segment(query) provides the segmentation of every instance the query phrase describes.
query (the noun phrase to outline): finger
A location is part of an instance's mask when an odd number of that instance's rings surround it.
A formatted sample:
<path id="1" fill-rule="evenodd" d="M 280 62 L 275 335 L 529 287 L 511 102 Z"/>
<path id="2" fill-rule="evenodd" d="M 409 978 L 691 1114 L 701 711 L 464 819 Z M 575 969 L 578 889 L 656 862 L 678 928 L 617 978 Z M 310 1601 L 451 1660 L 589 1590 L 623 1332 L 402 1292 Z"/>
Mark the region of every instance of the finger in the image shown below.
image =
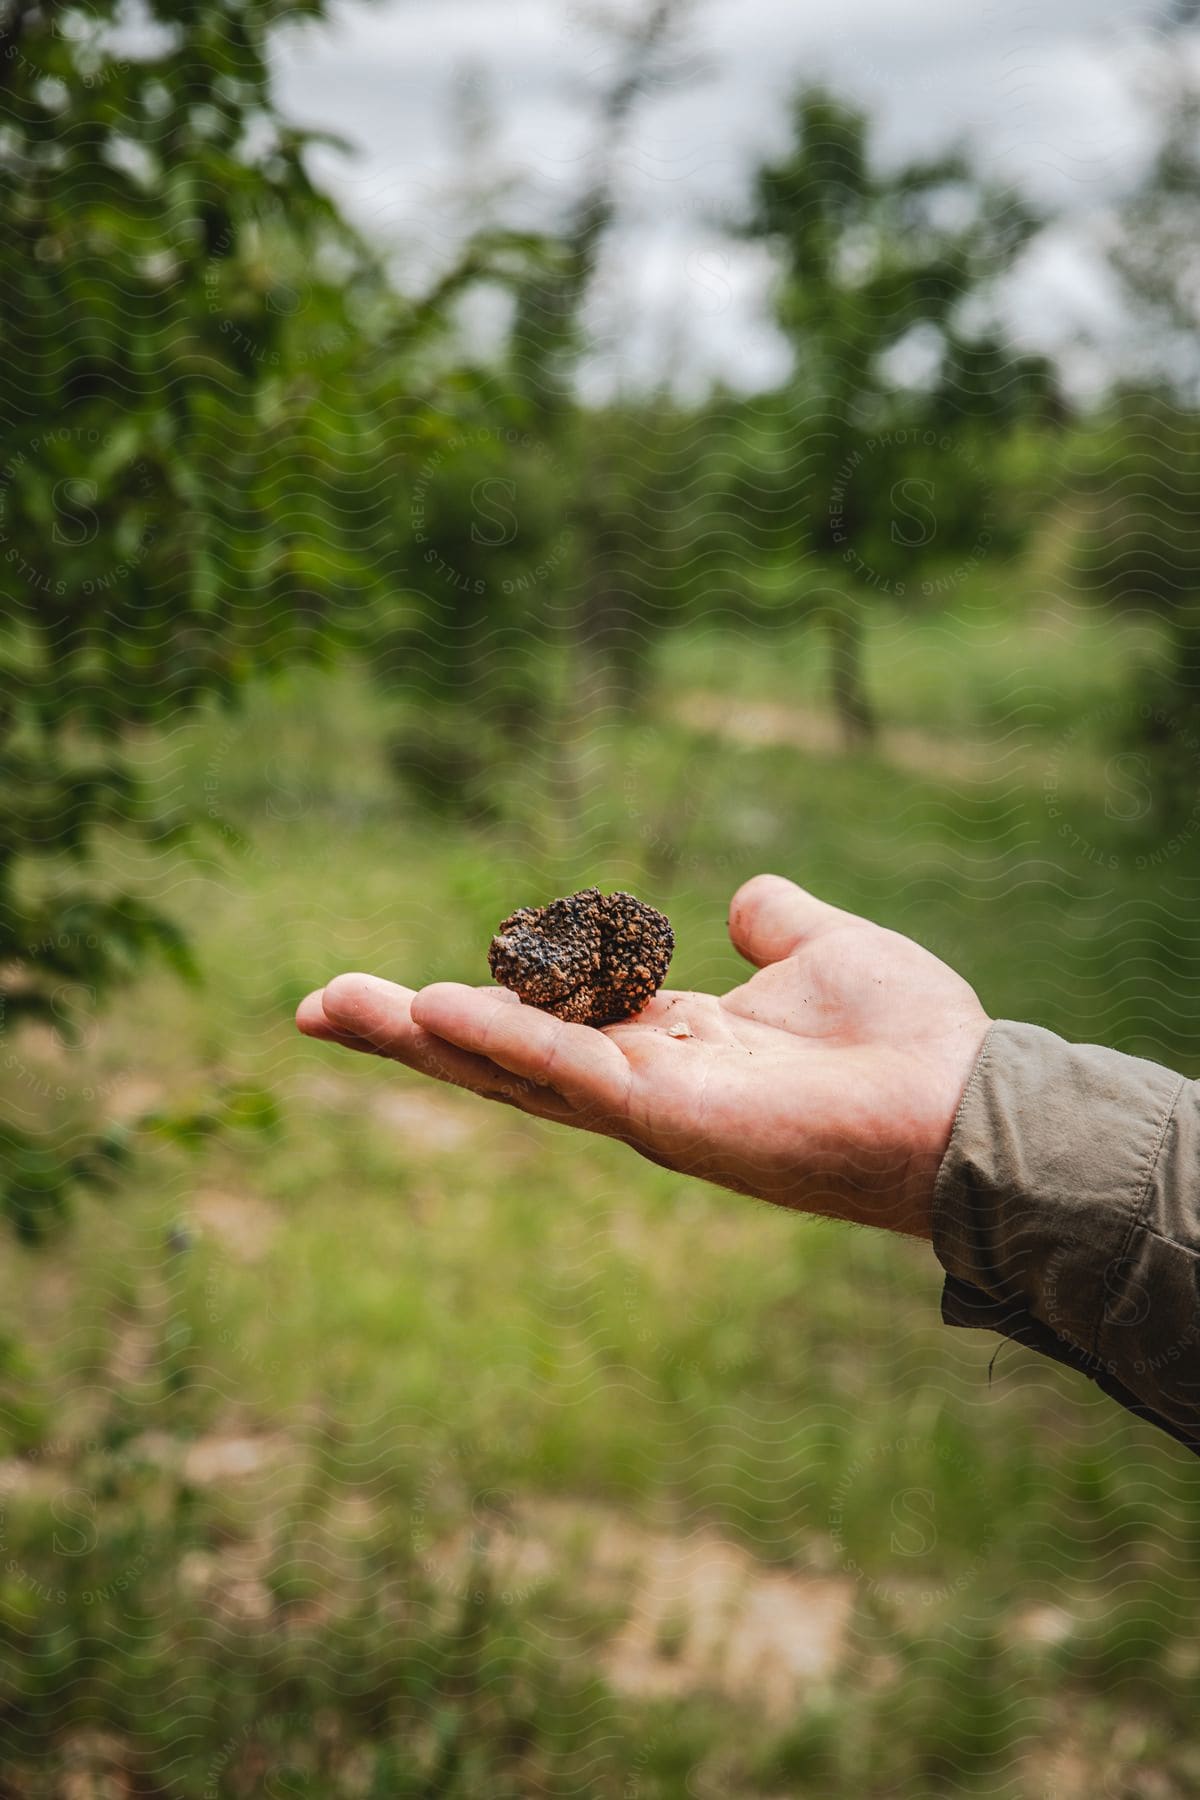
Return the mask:
<path id="1" fill-rule="evenodd" d="M 398 1061 L 420 1073 L 515 1107 L 540 1119 L 569 1124 L 572 1110 L 558 1095 L 437 1038 L 403 1018 L 403 1003 L 395 997 L 411 992 L 368 976 L 342 977 L 326 1008 L 326 998 L 334 983 L 305 997 L 297 1011 L 296 1023 L 306 1036 L 377 1057 Z M 355 1019 L 357 1033 L 338 1028 L 332 1021 L 341 1007 L 343 1016 Z M 353 983 L 373 984 L 392 993 L 374 995 Z M 358 1033 L 373 1032 L 375 1041 Z"/>
<path id="2" fill-rule="evenodd" d="M 435 1036 L 411 1019 L 412 990 L 370 975 L 354 973 L 338 976 L 325 987 L 320 1000 L 327 1024 L 336 1040 L 351 1048 L 369 1049 L 434 1078 L 492 1097 L 521 1102 L 523 1084 L 513 1079 L 511 1072 Z M 537 1097 L 530 1085 L 530 1097 Z"/>
<path id="3" fill-rule="evenodd" d="M 296 1011 L 295 1023 L 302 1034 L 317 1041 L 332 1043 L 364 1053 L 381 1056 L 385 1053 L 369 1043 L 348 1033 L 337 1030 L 326 1016 L 323 1007 L 323 990 L 315 990 L 302 1001 Z"/>
<path id="4" fill-rule="evenodd" d="M 820 900 L 784 877 L 763 873 L 752 878 L 736 891 L 730 907 L 729 930 L 734 947 L 749 961 L 761 967 L 785 958 L 800 946 L 854 916 Z"/>
<path id="5" fill-rule="evenodd" d="M 339 975 L 326 984 L 321 996 L 322 1010 L 329 1025 L 336 1030 L 367 1039 L 381 1049 L 398 1050 L 405 1048 L 413 1033 L 410 1006 L 414 991 L 374 976 L 356 972 Z"/>
<path id="6" fill-rule="evenodd" d="M 334 1028 L 326 1017 L 323 1005 L 323 989 L 317 989 L 305 996 L 296 1009 L 295 1022 L 298 1029 L 303 1035 L 322 1040 L 327 1040 L 334 1035 Z"/>
<path id="7" fill-rule="evenodd" d="M 504 1002 L 495 994 L 454 983 L 438 983 L 424 989 L 412 1001 L 412 1018 L 435 1035 L 494 1062 L 517 1075 L 552 1089 L 574 1104 L 621 1111 L 629 1092 L 630 1072 L 620 1048 L 601 1032 L 583 1025 L 567 1023 L 535 1007 Z"/>

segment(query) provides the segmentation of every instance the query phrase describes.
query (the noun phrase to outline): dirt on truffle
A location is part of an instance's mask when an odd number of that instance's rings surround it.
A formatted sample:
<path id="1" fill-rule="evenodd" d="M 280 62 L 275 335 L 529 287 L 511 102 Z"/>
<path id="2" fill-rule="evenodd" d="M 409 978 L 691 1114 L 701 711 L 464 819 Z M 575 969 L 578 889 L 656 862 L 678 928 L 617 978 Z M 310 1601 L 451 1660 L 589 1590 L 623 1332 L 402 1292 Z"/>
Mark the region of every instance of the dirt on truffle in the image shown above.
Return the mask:
<path id="1" fill-rule="evenodd" d="M 567 1021 L 598 1026 L 619 1022 L 636 1014 L 653 998 L 665 980 L 674 947 L 674 931 L 664 915 L 624 891 L 606 895 L 594 888 L 555 900 L 543 908 L 521 908 L 503 922 L 489 949 L 489 965 L 497 982 L 517 993 L 522 1000 Z"/>

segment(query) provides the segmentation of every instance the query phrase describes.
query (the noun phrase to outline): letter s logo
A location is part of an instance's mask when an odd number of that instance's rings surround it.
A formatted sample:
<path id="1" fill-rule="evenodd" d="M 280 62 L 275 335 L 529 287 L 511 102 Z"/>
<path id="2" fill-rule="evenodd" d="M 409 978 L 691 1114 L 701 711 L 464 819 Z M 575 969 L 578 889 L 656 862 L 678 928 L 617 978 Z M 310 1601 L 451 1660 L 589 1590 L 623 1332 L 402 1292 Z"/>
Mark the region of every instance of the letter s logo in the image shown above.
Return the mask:
<path id="1" fill-rule="evenodd" d="M 52 526 L 52 539 L 56 544 L 67 547 L 81 547 L 94 541 L 99 534 L 99 519 L 88 503 L 98 498 L 99 489 L 95 482 L 76 478 L 66 478 L 56 483 L 52 491 L 52 501 L 56 516 Z"/>
<path id="2" fill-rule="evenodd" d="M 55 988 L 49 997 L 49 1005 L 55 1021 L 55 1036 L 62 1047 L 85 1048 L 94 1044 L 97 1034 L 98 993 L 94 987 L 64 983 Z"/>
<path id="3" fill-rule="evenodd" d="M 271 1771 L 267 1776 L 262 1790 L 269 1800 L 295 1800 L 309 1790 L 303 1777 L 293 1764 L 280 1769 Z"/>
<path id="4" fill-rule="evenodd" d="M 715 317 L 728 311 L 733 301 L 733 287 L 728 277 L 731 265 L 729 255 L 717 250 L 696 250 L 688 257 L 686 266 L 689 279 L 706 297 L 703 307 L 704 312 Z"/>
<path id="5" fill-rule="evenodd" d="M 894 484 L 891 493 L 894 510 L 897 516 L 892 519 L 890 530 L 892 542 L 908 548 L 918 548 L 930 544 L 936 534 L 936 517 L 920 496 L 932 504 L 935 497 L 934 483 L 924 478 L 906 478 Z M 902 530 L 899 520 L 903 520 L 909 531 Z M 906 511 L 901 502 L 906 503 L 912 510 Z"/>
<path id="6" fill-rule="evenodd" d="M 513 1504 L 513 1496 L 503 1489 L 488 1489 L 480 1492 L 472 1499 L 471 1512 L 474 1527 L 470 1541 L 470 1553 L 477 1556 L 486 1554 L 493 1536 L 502 1524 Z"/>
<path id="7" fill-rule="evenodd" d="M 266 810 L 271 817 L 286 822 L 293 822 L 301 817 L 308 809 L 308 795 L 301 787 L 292 785 L 287 771 L 278 759 L 269 759 L 264 771 L 272 791 L 266 802 Z"/>
<path id="8" fill-rule="evenodd" d="M 1109 790 L 1106 794 L 1105 807 L 1106 816 L 1121 823 L 1131 823 L 1147 817 L 1153 805 L 1153 794 L 1146 779 L 1151 773 L 1150 759 L 1143 754 L 1125 753 L 1112 756 L 1106 766 Z M 1124 805 L 1117 805 L 1111 795 L 1114 788 Z M 1122 786 L 1122 777 L 1127 785 Z"/>
<path id="9" fill-rule="evenodd" d="M 930 1554 L 938 1541 L 935 1520 L 935 1495 L 931 1489 L 913 1487 L 901 1491 L 894 1496 L 891 1503 L 891 1512 L 896 1528 L 891 1534 L 890 1545 L 894 1554 L 912 1558 Z"/>
<path id="10" fill-rule="evenodd" d="M 278 283 L 267 296 L 266 302 L 268 309 L 278 316 L 286 318 L 294 317 L 308 305 L 311 293 L 308 283 L 293 283 L 285 280 Z"/>
<path id="11" fill-rule="evenodd" d="M 477 482 L 472 491 L 472 499 L 478 519 L 472 522 L 471 537 L 474 543 L 490 549 L 498 549 L 514 543 L 518 533 L 518 520 L 516 515 L 504 501 L 515 503 L 517 492 L 515 481 L 498 477 L 490 477 Z M 479 517 L 492 528 L 493 535 L 486 535 L 478 522 Z M 496 509 L 489 513 L 489 505 Z"/>
<path id="12" fill-rule="evenodd" d="M 66 1528 L 66 1534 L 55 1533 L 52 1541 L 55 1554 L 61 1556 L 82 1556 L 94 1549 L 99 1539 L 95 1524 L 95 1500 L 91 1494 L 81 1489 L 67 1489 L 55 1497 L 51 1509 L 55 1520 Z"/>
<path id="13" fill-rule="evenodd" d="M 1137 1264 L 1130 1258 L 1115 1258 L 1106 1267 L 1104 1278 L 1105 1295 L 1104 1316 L 1106 1322 L 1119 1325 L 1140 1325 L 1148 1318 L 1151 1308 L 1150 1292 L 1136 1272 Z"/>

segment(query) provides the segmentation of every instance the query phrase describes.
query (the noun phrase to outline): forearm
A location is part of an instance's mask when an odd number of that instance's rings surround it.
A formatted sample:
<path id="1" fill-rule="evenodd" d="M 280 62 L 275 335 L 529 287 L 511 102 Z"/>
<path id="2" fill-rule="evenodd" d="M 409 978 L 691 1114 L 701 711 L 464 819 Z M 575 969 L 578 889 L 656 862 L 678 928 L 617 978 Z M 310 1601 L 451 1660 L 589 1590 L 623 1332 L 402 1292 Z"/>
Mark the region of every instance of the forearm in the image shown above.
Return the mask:
<path id="1" fill-rule="evenodd" d="M 933 1245 L 947 1273 L 942 1313 L 949 1324 L 991 1328 L 1082 1370 L 1120 1401 L 1200 1451 L 1200 1087 L 1155 1064 L 1094 1046 L 1074 1045 L 1036 1027 L 1000 1022 L 989 1031 L 968 1086 L 934 1187 Z"/>

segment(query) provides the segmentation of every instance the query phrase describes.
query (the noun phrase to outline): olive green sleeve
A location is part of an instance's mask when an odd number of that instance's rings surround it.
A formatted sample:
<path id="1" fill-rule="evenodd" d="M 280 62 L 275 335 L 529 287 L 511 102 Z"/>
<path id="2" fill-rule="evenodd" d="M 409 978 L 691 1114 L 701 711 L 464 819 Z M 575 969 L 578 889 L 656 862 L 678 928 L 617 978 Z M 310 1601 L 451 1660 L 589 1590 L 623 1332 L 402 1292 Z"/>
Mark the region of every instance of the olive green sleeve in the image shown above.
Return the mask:
<path id="1" fill-rule="evenodd" d="M 986 1038 L 961 1103 L 935 1188 L 932 1244 L 947 1274 L 941 1310 L 947 1324 L 992 1329 L 1080 1370 L 1116 1399 L 1200 1452 L 1200 1087 L 1156 1064 L 1096 1046 L 1074 1045 L 1036 1026 L 999 1021 Z"/>

